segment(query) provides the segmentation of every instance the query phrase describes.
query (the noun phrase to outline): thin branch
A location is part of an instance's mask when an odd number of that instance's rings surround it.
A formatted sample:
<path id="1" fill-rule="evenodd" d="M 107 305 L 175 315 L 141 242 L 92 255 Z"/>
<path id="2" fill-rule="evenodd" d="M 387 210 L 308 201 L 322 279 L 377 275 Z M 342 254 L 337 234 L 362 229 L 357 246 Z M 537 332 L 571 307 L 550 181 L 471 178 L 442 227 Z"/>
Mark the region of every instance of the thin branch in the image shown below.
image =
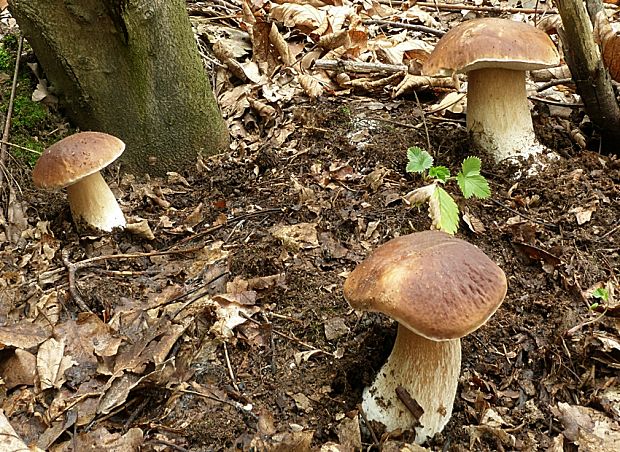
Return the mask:
<path id="1" fill-rule="evenodd" d="M 403 28 L 418 31 L 436 36 L 441 38 L 446 32 L 422 25 L 399 22 L 377 19 L 371 20 L 364 20 L 363 23 L 365 25 L 374 25 L 387 26 L 397 28 Z"/>
<path id="2" fill-rule="evenodd" d="M 344 72 L 358 73 L 362 73 L 366 74 L 371 73 L 385 73 L 389 74 L 400 73 L 406 74 L 409 68 L 405 65 L 398 65 L 379 63 L 372 63 L 347 60 L 319 59 L 314 62 L 314 68 L 319 69 Z"/>
<path id="3" fill-rule="evenodd" d="M 0 167 L 3 169 L 0 172 L 0 187 L 2 187 L 4 180 L 5 163 L 6 163 L 8 151 L 8 147 L 6 143 L 9 138 L 12 119 L 13 106 L 16 93 L 20 62 L 24 38 L 20 35 L 19 39 L 12 85 L 7 111 L 3 134 L 2 137 L 2 142 L 0 145 Z"/>

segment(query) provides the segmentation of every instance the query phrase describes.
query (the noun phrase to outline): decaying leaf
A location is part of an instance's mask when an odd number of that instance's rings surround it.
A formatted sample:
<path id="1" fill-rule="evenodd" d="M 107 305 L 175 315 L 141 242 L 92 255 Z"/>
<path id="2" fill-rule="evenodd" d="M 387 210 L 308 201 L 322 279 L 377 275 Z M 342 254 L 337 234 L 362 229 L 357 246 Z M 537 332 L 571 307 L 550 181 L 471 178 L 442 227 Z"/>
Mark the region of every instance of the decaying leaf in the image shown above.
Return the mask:
<path id="1" fill-rule="evenodd" d="M 11 389 L 17 386 L 24 385 L 34 386 L 37 371 L 36 362 L 36 357 L 27 351 L 20 349 L 15 349 L 14 354 L 0 362 L 0 376 L 2 378 L 7 389 Z"/>
<path id="2" fill-rule="evenodd" d="M 0 450 L 10 452 L 43 452 L 43 450 L 35 446 L 29 447 L 22 441 L 9 422 L 2 409 L 0 409 Z"/>
<path id="3" fill-rule="evenodd" d="M 282 23 L 287 27 L 296 27 L 303 31 L 308 33 L 319 27 L 326 20 L 326 13 L 308 4 L 303 4 L 286 3 L 273 6 L 270 12 L 270 16 L 274 19 Z"/>
<path id="4" fill-rule="evenodd" d="M 305 74 L 301 74 L 298 78 L 300 84 L 308 96 L 312 98 L 316 98 L 320 97 L 323 92 L 323 88 L 319 82 L 315 77 Z"/>
<path id="5" fill-rule="evenodd" d="M 41 389 L 58 388 L 66 381 L 65 371 L 77 363 L 71 356 L 65 354 L 65 338 L 58 340 L 51 338 L 40 345 L 36 358 L 37 362 L 37 368 Z"/>
<path id="6" fill-rule="evenodd" d="M 299 223 L 292 225 L 277 225 L 270 229 L 271 234 L 276 238 L 282 241 L 285 248 L 291 251 L 296 252 L 302 249 L 306 249 L 315 248 L 319 246 L 316 224 L 310 223 Z"/>
<path id="7" fill-rule="evenodd" d="M 593 452 L 612 452 L 620 450 L 620 426 L 617 422 L 606 416 L 602 413 L 592 408 L 586 407 L 560 402 L 557 407 L 552 409 L 554 413 L 560 420 L 564 428 L 563 434 L 566 439 L 579 445 L 579 448 L 585 450 Z"/>
<path id="8" fill-rule="evenodd" d="M 602 49 L 602 55 L 604 63 L 607 68 L 612 79 L 616 81 L 620 81 L 620 36 L 614 30 L 608 20 L 605 10 L 601 10 L 594 18 L 594 31 L 595 37 L 598 41 Z"/>

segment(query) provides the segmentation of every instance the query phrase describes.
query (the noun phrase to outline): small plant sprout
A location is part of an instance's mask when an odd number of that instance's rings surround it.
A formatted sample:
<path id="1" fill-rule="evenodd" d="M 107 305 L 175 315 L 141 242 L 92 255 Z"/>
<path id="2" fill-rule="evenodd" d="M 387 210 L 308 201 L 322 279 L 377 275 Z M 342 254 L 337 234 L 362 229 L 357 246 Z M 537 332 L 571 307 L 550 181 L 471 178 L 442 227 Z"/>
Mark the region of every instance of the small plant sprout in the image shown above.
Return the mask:
<path id="1" fill-rule="evenodd" d="M 490 190 L 487 180 L 480 174 L 481 166 L 481 160 L 477 157 L 467 157 L 462 163 L 461 169 L 455 177 L 451 177 L 449 169 L 444 166 L 433 166 L 434 159 L 427 151 L 415 146 L 407 149 L 408 163 L 405 171 L 421 174 L 426 181 L 432 181 L 427 185 L 416 189 L 405 195 L 405 200 L 413 205 L 428 203 L 429 207 L 429 215 L 432 221 L 432 227 L 450 234 L 455 234 L 458 228 L 459 218 L 459 209 L 452 196 L 441 186 L 455 179 L 463 195 L 467 199 L 474 197 L 482 199 L 490 197 Z"/>
<path id="2" fill-rule="evenodd" d="M 593 298 L 601 300 L 606 302 L 609 298 L 609 292 L 606 288 L 602 287 L 599 287 L 594 290 L 591 295 Z"/>

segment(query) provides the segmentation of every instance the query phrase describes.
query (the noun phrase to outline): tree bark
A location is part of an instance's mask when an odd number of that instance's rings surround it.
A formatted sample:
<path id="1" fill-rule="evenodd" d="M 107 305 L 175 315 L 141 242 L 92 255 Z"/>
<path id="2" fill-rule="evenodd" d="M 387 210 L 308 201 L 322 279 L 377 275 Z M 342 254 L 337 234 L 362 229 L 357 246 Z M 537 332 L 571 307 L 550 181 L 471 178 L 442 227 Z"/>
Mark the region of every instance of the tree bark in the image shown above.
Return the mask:
<path id="1" fill-rule="evenodd" d="M 103 131 L 117 136 L 127 143 L 127 149 L 121 161 L 126 171 L 159 175 L 193 165 L 199 152 L 209 155 L 226 150 L 228 143 L 228 133 L 211 90 L 207 74 L 200 59 L 183 0 L 10 0 L 10 9 L 44 69 L 49 80 L 71 119 L 83 130 Z"/>
<path id="2" fill-rule="evenodd" d="M 585 106 L 586 111 L 595 127 L 599 130 L 602 139 L 601 144 L 603 149 L 610 152 L 618 153 L 617 143 L 620 142 L 620 108 L 616 99 L 609 75 L 603 63 L 600 50 L 595 42 L 592 24 L 582 0 L 556 0 L 556 5 L 562 19 L 563 29 L 558 31 L 564 47 L 564 54 L 579 93 Z"/>

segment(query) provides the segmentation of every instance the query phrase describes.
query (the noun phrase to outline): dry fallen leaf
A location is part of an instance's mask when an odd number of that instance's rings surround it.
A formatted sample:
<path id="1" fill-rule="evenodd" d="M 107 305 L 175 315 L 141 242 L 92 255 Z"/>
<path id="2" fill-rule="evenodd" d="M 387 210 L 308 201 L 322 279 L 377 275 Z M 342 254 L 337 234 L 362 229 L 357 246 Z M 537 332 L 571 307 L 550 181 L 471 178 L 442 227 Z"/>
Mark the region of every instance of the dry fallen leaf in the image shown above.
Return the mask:
<path id="1" fill-rule="evenodd" d="M 51 338 L 40 345 L 36 358 L 37 362 L 37 368 L 41 389 L 58 388 L 64 383 L 66 379 L 64 374 L 66 370 L 78 363 L 73 360 L 71 356 L 65 356 L 65 339 L 56 340 L 55 338 Z"/>
<path id="2" fill-rule="evenodd" d="M 310 223 L 299 223 L 292 225 L 276 225 L 270 229 L 271 234 L 276 238 L 282 241 L 285 248 L 291 251 L 296 252 L 302 249 L 306 249 L 315 248 L 319 246 L 316 224 Z"/>
<path id="3" fill-rule="evenodd" d="M 4 410 L 0 409 L 0 450 L 10 452 L 43 452 L 43 450 L 35 446 L 28 447 L 20 438 L 12 427 L 4 413 Z"/>

